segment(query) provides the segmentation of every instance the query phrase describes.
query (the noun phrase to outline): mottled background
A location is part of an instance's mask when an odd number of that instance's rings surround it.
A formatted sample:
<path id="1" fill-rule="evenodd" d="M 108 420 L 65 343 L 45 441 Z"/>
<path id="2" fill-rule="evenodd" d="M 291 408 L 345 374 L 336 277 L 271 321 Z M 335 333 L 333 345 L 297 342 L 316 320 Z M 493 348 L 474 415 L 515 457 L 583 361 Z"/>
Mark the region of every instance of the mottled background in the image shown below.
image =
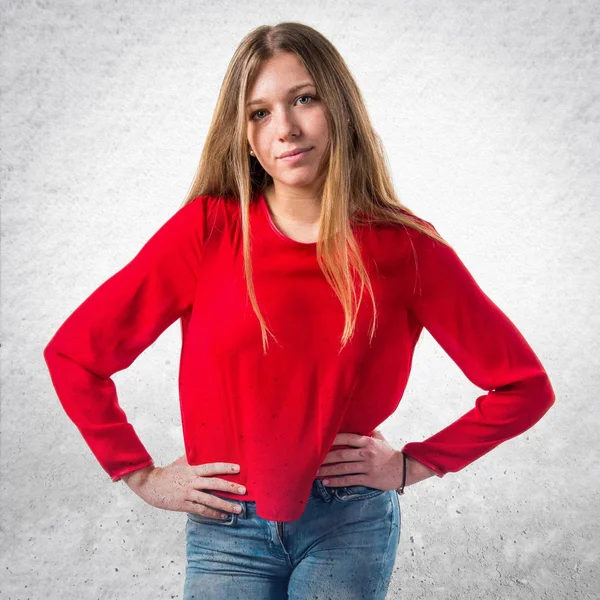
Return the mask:
<path id="1" fill-rule="evenodd" d="M 58 404 L 41 352 L 59 325 L 94 289 L 126 263 L 182 203 L 194 173 L 225 69 L 238 42 L 255 26 L 289 20 L 303 21 L 327 35 L 345 57 L 363 92 L 375 126 L 384 143 L 398 193 L 405 204 L 432 223 L 455 248 L 482 287 L 521 330 L 547 368 L 557 395 L 556 404 L 539 424 L 457 473 L 411 486 L 402 500 L 402 533 L 389 599 L 581 599 L 598 597 L 600 459 L 598 455 L 599 323 L 599 59 L 600 7 L 594 0 L 512 1 L 259 2 L 39 0 L 1 1 L 2 302 L 1 455 L 2 529 L 1 596 L 7 599 L 131 599 L 180 598 L 183 586 L 185 514 L 150 508 L 122 483 L 112 484 Z M 176 323 L 127 370 L 115 376 L 121 403 L 158 465 L 184 454 L 176 391 L 180 330 Z M 417 348 L 411 379 L 401 407 L 381 428 L 394 446 L 426 438 L 471 408 L 480 393 L 426 332 Z"/>

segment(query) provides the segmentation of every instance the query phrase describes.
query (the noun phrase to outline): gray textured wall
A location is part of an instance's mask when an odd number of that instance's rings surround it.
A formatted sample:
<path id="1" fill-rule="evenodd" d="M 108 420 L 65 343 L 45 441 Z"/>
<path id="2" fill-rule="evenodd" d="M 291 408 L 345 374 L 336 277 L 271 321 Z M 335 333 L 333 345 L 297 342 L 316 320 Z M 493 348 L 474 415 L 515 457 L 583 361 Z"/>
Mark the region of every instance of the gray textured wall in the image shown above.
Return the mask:
<path id="1" fill-rule="evenodd" d="M 2 597 L 8 599 L 122 599 L 181 598 L 184 568 L 184 515 L 150 508 L 121 483 L 112 484 L 59 406 L 43 361 L 42 349 L 65 318 L 96 287 L 133 257 L 144 241 L 178 208 L 192 179 L 224 71 L 237 43 L 254 26 L 288 20 L 303 20 L 331 38 L 353 70 L 384 143 L 401 199 L 450 240 L 483 288 L 518 326 L 547 368 L 557 394 L 556 404 L 538 425 L 459 472 L 411 486 L 404 497 L 401 541 L 389 597 L 419 599 L 585 599 L 598 593 L 600 459 L 598 455 L 599 321 L 599 114 L 598 91 L 599 7 L 594 0 L 417 2 L 275 2 L 3 0 L 2 5 L 2 270 L 1 396 Z M 180 327 L 171 328 L 126 371 L 115 376 L 122 405 L 159 465 L 183 454 L 176 384 Z M 430 435 L 470 408 L 479 393 L 426 332 L 417 349 L 412 376 L 399 410 L 381 429 L 395 446 Z"/>

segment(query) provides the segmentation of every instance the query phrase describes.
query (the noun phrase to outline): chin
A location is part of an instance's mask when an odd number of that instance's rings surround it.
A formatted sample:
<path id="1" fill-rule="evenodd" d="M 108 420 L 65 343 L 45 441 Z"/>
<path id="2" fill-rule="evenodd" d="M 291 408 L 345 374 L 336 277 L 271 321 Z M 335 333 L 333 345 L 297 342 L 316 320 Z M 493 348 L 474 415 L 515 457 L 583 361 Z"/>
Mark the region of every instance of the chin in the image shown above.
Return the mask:
<path id="1" fill-rule="evenodd" d="M 287 186 L 296 187 L 305 187 L 314 185 L 317 179 L 315 175 L 309 176 L 302 176 L 299 172 L 297 176 L 291 176 L 276 178 L 277 181 Z"/>

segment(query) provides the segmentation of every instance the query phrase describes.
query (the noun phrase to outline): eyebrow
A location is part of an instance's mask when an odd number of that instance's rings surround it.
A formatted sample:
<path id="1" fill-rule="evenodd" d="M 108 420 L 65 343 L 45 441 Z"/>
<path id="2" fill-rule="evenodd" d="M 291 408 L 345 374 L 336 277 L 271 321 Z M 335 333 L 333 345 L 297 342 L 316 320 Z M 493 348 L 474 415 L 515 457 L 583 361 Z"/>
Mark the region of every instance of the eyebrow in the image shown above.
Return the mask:
<path id="1" fill-rule="evenodd" d="M 312 87 L 316 89 L 316 87 L 313 83 L 307 82 L 292 87 L 288 90 L 288 94 L 291 94 L 305 87 Z M 252 105 L 259 104 L 266 102 L 265 98 L 260 98 L 247 102 L 246 107 L 248 107 Z"/>

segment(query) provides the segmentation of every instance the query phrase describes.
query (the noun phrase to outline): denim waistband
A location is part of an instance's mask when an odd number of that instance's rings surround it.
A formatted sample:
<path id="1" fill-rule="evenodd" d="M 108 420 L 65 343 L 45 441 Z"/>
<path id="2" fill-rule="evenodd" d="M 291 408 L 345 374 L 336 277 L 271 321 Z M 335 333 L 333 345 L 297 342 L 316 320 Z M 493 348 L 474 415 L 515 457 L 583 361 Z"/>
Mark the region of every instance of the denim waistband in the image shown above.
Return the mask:
<path id="1" fill-rule="evenodd" d="M 321 479 L 314 479 L 312 483 L 308 499 L 320 499 L 326 503 L 330 503 L 336 499 L 343 501 L 349 497 L 356 497 L 357 494 L 365 500 L 384 493 L 384 491 L 359 485 L 349 486 L 338 486 L 334 487 L 324 485 Z M 234 515 L 234 521 L 238 518 L 244 519 L 251 518 L 256 515 L 256 502 L 253 500 L 243 500 L 222 495 L 213 490 L 204 490 L 204 492 L 218 496 L 228 501 L 240 505 L 242 509 L 241 512 Z"/>
<path id="2" fill-rule="evenodd" d="M 320 479 L 314 479 L 310 491 L 309 498 L 319 498 L 328 503 L 332 501 L 336 491 L 342 489 L 338 487 L 325 486 Z M 243 511 L 241 514 L 243 519 L 246 515 L 246 505 L 255 505 L 255 500 L 243 500 L 242 497 L 238 498 L 229 497 L 221 494 L 217 491 L 207 489 L 203 492 L 218 496 L 230 502 L 234 502 L 242 505 Z"/>
<path id="3" fill-rule="evenodd" d="M 327 502 L 331 501 L 332 497 L 332 493 L 335 488 L 324 485 L 321 479 L 314 479 L 312 485 L 310 494 L 309 498 L 320 498 Z"/>
<path id="4" fill-rule="evenodd" d="M 345 497 L 348 493 L 350 489 L 359 487 L 365 489 L 364 486 L 350 486 L 342 487 L 338 486 L 334 487 L 324 485 L 321 479 L 314 479 L 311 488 L 309 495 L 309 499 L 320 498 L 323 502 L 328 503 L 332 502 L 337 497 Z M 248 517 L 256 513 L 256 502 L 253 500 L 244 500 L 225 496 L 213 490 L 204 490 L 204 492 L 218 496 L 230 502 L 238 504 L 242 507 L 242 511 L 237 516 L 243 519 Z"/>

